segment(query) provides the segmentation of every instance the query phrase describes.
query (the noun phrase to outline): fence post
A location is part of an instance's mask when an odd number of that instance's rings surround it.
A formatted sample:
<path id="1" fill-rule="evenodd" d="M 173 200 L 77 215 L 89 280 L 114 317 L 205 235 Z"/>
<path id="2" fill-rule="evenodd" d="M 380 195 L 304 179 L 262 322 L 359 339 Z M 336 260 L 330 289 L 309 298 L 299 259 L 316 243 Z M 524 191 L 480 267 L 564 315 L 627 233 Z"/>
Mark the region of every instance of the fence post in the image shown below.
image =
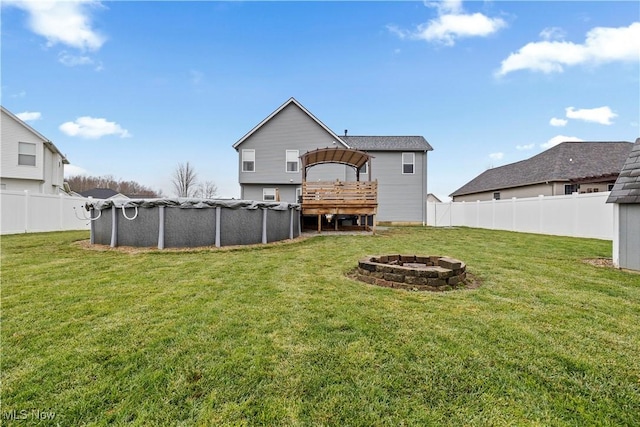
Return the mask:
<path id="1" fill-rule="evenodd" d="M 59 204 L 58 215 L 59 213 L 59 230 L 64 230 L 63 215 L 63 194 L 59 192 L 58 196 L 59 196 L 58 200 Z"/>
<path id="2" fill-rule="evenodd" d="M 538 198 L 539 215 L 538 222 L 538 233 L 542 234 L 543 228 L 543 217 L 544 211 L 543 213 L 544 208 L 543 204 L 544 200 L 544 195 L 539 195 Z"/>
<path id="3" fill-rule="evenodd" d="M 512 225 L 511 229 L 512 231 L 516 231 L 516 197 L 512 197 L 511 201 Z"/>
<path id="4" fill-rule="evenodd" d="M 24 211 L 25 209 L 24 218 L 24 229 L 25 233 L 29 233 L 29 199 L 30 195 L 29 190 L 24 190 L 25 197 L 24 200 Z"/>

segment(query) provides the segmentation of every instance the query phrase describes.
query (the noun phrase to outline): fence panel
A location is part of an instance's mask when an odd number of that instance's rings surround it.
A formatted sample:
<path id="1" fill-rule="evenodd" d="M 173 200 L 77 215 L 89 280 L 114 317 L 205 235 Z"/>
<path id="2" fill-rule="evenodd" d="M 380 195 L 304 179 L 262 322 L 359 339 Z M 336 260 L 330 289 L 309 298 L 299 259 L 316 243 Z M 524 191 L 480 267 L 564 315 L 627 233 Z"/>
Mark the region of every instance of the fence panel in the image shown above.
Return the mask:
<path id="1" fill-rule="evenodd" d="M 613 205 L 605 203 L 610 192 L 578 194 L 555 196 L 473 202 L 428 203 L 428 217 L 427 224 L 433 226 L 461 226 L 567 236 L 594 238 L 609 240 L 613 239 L 613 230 L 614 216 Z"/>
<path id="2" fill-rule="evenodd" d="M 0 194 L 0 234 L 7 234 L 51 231 L 74 230 L 90 230 L 89 221 L 78 219 L 76 213 L 82 216 L 81 210 L 87 199 L 80 197 L 72 197 L 65 195 L 53 195 L 33 193 L 27 191 L 21 192 L 2 190 Z"/>

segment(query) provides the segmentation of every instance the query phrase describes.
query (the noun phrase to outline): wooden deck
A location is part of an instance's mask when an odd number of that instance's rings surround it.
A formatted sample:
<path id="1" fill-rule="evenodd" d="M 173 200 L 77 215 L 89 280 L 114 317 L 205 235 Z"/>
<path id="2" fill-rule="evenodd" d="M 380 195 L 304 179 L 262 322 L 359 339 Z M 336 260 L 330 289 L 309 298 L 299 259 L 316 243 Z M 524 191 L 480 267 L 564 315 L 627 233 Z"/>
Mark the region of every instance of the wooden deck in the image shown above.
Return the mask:
<path id="1" fill-rule="evenodd" d="M 321 181 L 317 182 L 303 182 L 302 191 L 302 215 L 375 215 L 377 211 L 377 181 Z"/>

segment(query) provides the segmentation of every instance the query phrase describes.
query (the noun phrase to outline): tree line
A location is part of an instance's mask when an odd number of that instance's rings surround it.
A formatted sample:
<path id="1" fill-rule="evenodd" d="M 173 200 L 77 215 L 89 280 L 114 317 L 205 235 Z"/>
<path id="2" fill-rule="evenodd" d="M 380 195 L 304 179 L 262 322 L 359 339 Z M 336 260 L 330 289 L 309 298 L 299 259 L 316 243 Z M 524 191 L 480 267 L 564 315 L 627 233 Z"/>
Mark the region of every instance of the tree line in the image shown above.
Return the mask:
<path id="1" fill-rule="evenodd" d="M 107 188 L 118 192 L 129 197 L 152 198 L 163 197 L 162 191 L 156 191 L 135 181 L 117 180 L 111 175 L 99 176 L 92 176 L 76 175 L 66 179 L 71 191 L 79 193 L 97 188 Z M 216 198 L 218 191 L 217 185 L 212 181 L 198 181 L 197 174 L 192 165 L 188 162 L 178 164 L 172 175 L 172 180 L 174 195 L 178 197 L 209 198 Z"/>

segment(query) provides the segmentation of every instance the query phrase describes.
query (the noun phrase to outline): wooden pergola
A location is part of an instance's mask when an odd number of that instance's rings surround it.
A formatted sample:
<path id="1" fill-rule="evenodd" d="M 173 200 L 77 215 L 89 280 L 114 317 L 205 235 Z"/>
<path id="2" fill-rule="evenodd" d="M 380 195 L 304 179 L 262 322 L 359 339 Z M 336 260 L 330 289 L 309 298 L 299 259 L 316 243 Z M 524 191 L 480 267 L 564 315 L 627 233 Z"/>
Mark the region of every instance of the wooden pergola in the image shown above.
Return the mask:
<path id="1" fill-rule="evenodd" d="M 335 147 L 319 149 L 308 152 L 300 156 L 303 170 L 302 183 L 302 215 L 318 215 L 318 232 L 321 232 L 321 215 L 342 215 L 373 216 L 373 226 L 375 231 L 375 216 L 377 212 L 377 181 L 360 181 L 360 169 L 366 164 L 368 168 L 368 174 L 371 178 L 371 156 L 364 152 L 353 149 Z M 308 169 L 318 164 L 334 163 L 346 165 L 355 168 L 356 181 L 329 181 L 307 182 L 307 176 Z"/>

